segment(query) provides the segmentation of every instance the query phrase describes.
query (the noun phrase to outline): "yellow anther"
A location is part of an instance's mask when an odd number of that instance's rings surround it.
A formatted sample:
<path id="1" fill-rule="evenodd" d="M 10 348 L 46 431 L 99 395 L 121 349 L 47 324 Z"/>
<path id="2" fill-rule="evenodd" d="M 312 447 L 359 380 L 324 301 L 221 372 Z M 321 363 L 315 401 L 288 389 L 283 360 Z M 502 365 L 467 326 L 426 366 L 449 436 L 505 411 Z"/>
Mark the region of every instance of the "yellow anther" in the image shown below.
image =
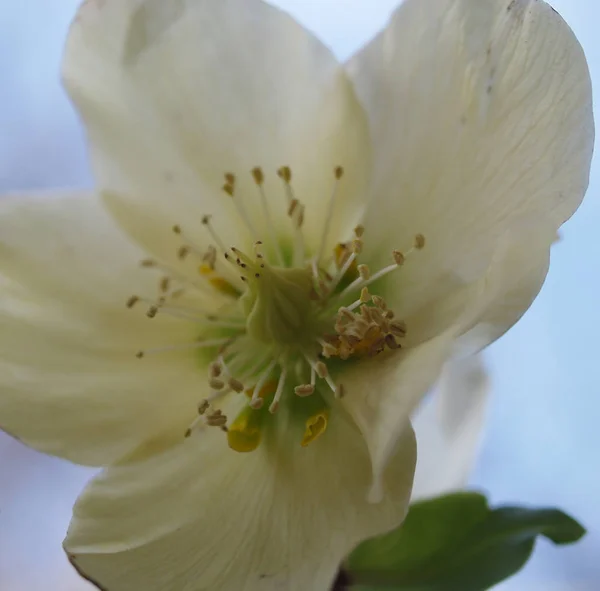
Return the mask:
<path id="1" fill-rule="evenodd" d="M 233 197 L 234 195 L 234 186 L 226 183 L 227 184 L 223 185 L 222 190 L 230 196 Z"/>
<path id="2" fill-rule="evenodd" d="M 364 226 L 360 225 L 359 225 L 355 227 L 354 231 L 355 235 L 357 238 L 361 238 L 364 234 L 365 229 Z"/>
<path id="3" fill-rule="evenodd" d="M 320 437 L 327 429 L 329 412 L 328 409 L 323 409 L 308 418 L 305 424 L 306 428 L 301 444 L 302 447 L 306 447 Z"/>
<path id="4" fill-rule="evenodd" d="M 337 166 L 334 170 L 335 178 L 339 181 L 342 177 L 344 173 L 344 171 L 343 167 L 339 166 Z"/>
<path id="5" fill-rule="evenodd" d="M 232 296 L 237 298 L 242 294 L 237 288 L 214 272 L 214 268 L 209 264 L 202 264 L 199 268 L 199 272 L 202 276 L 206 277 L 209 283 L 218 291 L 226 295 Z"/>
<path id="6" fill-rule="evenodd" d="M 229 427 L 227 433 L 228 446 L 233 450 L 242 453 L 246 453 L 256 450 L 260 444 L 262 437 L 261 431 L 262 413 L 257 412 L 249 408 L 245 408 L 237 417 Z"/>
<path id="7" fill-rule="evenodd" d="M 172 230 L 175 234 L 180 235 L 182 232 L 181 227 L 178 225 L 174 225 L 172 228 Z"/>
<path id="8" fill-rule="evenodd" d="M 360 300 L 363 303 L 368 303 L 371 299 L 372 296 L 369 292 L 368 287 L 363 287 L 361 291 Z M 378 296 L 373 296 L 373 300 L 376 297 Z"/>
<path id="9" fill-rule="evenodd" d="M 138 296 L 134 295 L 128 299 L 126 303 L 126 307 L 131 309 L 132 308 L 140 301 L 140 298 Z"/>
<path id="10" fill-rule="evenodd" d="M 235 175 L 232 173 L 225 173 L 224 177 L 226 181 L 226 183 L 232 187 L 235 185 L 236 179 Z"/>

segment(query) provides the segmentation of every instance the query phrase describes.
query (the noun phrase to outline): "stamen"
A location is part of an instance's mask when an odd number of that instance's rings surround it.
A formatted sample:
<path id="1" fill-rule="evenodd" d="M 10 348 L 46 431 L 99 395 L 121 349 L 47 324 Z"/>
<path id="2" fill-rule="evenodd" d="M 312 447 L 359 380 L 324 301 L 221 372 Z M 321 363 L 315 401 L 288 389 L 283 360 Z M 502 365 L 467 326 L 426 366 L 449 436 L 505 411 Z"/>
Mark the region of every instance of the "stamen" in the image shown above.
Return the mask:
<path id="1" fill-rule="evenodd" d="M 240 218 L 247 228 L 252 236 L 255 240 L 258 238 L 258 234 L 250 219 L 241 199 L 235 198 L 235 176 L 230 173 L 225 174 L 226 183 L 223 187 L 223 191 L 227 193 L 232 199 L 237 212 Z M 228 182 L 233 179 L 233 183 Z"/>
<path id="2" fill-rule="evenodd" d="M 205 254 L 203 249 L 187 236 L 183 231 L 180 225 L 176 224 L 172 228 L 173 233 L 179 236 L 184 243 L 184 247 L 180 248 L 178 251 L 178 257 L 181 259 L 185 258 L 189 252 L 193 252 L 199 256 L 204 258 Z"/>
<path id="3" fill-rule="evenodd" d="M 296 233 L 296 241 L 293 258 L 295 266 L 301 265 L 304 261 L 305 257 L 305 247 L 303 234 L 301 229 L 304 221 L 304 207 L 296 197 L 291 184 L 292 174 L 290 167 L 286 166 L 281 166 L 277 172 L 278 176 L 282 179 L 288 203 L 288 216 L 292 219 Z"/>
<path id="4" fill-rule="evenodd" d="M 207 295 L 213 296 L 214 292 L 209 287 L 206 283 L 197 283 L 168 265 L 163 264 L 151 259 L 148 259 L 141 261 L 141 266 L 145 268 L 151 268 L 160 270 L 168 276 L 171 281 L 176 281 L 185 286 L 191 287 Z"/>
<path id="5" fill-rule="evenodd" d="M 344 170 L 341 166 L 337 166 L 334 171 L 335 180 L 333 189 L 330 197 L 326 217 L 325 215 L 323 230 L 319 249 L 317 257 L 317 261 L 321 261 L 322 259 L 327 241 L 327 237 L 329 233 L 339 190 L 340 180 L 344 174 Z"/>
<path id="6" fill-rule="evenodd" d="M 264 402 L 260 395 L 260 394 L 272 371 L 277 363 L 277 359 L 273 359 L 262 374 L 254 388 L 253 394 L 250 403 L 250 407 L 256 410 L 261 408 Z"/>
<path id="7" fill-rule="evenodd" d="M 273 414 L 277 412 L 283 392 L 287 375 L 287 369 L 284 367 L 282 367 L 280 376 L 278 382 L 277 388 L 275 393 L 274 398 L 269 408 L 269 413 Z"/>
<path id="8" fill-rule="evenodd" d="M 206 228 L 209 234 L 213 240 L 217 245 L 223 254 L 227 251 L 223 243 L 218 236 L 211 223 L 211 216 L 205 214 L 202 218 L 202 223 Z"/>

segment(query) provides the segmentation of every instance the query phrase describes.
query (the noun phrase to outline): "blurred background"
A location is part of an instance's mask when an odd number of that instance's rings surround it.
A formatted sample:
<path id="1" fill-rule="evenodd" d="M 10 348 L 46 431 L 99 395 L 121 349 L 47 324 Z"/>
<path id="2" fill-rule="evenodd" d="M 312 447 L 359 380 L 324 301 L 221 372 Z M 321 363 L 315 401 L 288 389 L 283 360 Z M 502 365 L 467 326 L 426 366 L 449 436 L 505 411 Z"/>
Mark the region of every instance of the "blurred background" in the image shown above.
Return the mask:
<path id="1" fill-rule="evenodd" d="M 562 231 L 562 240 L 554 249 L 551 270 L 543 291 L 523 320 L 485 354 L 493 378 L 493 395 L 487 431 L 471 485 L 489 491 L 493 502 L 559 506 L 579 519 L 590 531 L 584 542 L 572 547 L 558 549 L 541 541 L 532 560 L 518 576 L 498 587 L 499 591 L 559 590 L 592 591 L 600 588 L 600 400 L 598 396 L 598 304 L 600 245 L 600 202 L 598 198 L 600 170 L 596 161 L 586 202 Z M 80 125 L 59 83 L 59 65 L 65 34 L 79 0 L 0 0 L 0 191 L 90 185 Z M 83 591 L 92 588 L 78 579 L 64 559 L 60 545 L 68 523 L 73 500 L 92 473 L 37 454 L 0 434 L 0 591 Z M 382 27 L 397 2 L 393 0 L 280 0 L 272 2 L 289 11 L 327 43 L 341 59 L 348 57 Z M 600 9 L 599 0 L 555 0 L 551 2 L 574 29 L 587 54 L 596 88 L 600 87 L 600 43 L 597 37 Z"/>

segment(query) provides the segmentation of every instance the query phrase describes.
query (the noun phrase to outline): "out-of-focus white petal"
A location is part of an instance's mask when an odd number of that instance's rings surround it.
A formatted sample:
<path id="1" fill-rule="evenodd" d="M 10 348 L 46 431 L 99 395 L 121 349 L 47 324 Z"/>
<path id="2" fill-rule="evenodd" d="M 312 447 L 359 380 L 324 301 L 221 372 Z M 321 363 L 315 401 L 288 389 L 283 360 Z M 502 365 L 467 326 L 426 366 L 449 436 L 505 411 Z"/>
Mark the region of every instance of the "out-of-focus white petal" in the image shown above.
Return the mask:
<path id="1" fill-rule="evenodd" d="M 489 379 L 483 364 L 481 355 L 461 359 L 448 362 L 442 372 L 439 383 L 430 397 L 419 410 L 413 420 L 418 446 L 418 459 L 412 498 L 414 500 L 436 496 L 465 487 L 474 464 L 484 428 L 490 387 Z"/>
<path id="2" fill-rule="evenodd" d="M 60 195 L 22 195 L 3 198 L 0 202 L 0 286 L 0 427 L 34 448 L 84 464 L 103 465 L 114 460 L 156 432 L 175 426 L 182 434 L 192 417 L 205 380 L 196 371 L 197 363 L 189 353 L 166 355 L 149 360 L 135 359 L 136 350 L 160 345 L 190 342 L 195 325 L 158 317 L 151 322 L 141 310 L 126 310 L 125 302 L 132 293 L 155 295 L 157 276 L 144 274 L 138 264 L 143 254 L 125 239 L 93 195 L 64 194 Z M 169 396 L 173 388 L 177 389 L 178 397 Z"/>
<path id="3" fill-rule="evenodd" d="M 155 225 L 154 239 L 146 246 L 161 253 L 171 244 L 170 227 L 176 223 L 184 225 L 201 245 L 208 237 L 201 224 L 202 214 L 214 214 L 214 224 L 226 242 L 243 246 L 249 241 L 268 238 L 259 192 L 250 172 L 255 165 L 264 167 L 265 190 L 278 231 L 291 234 L 291 223 L 286 219 L 287 201 L 277 169 L 285 164 L 292 168 L 294 192 L 306 206 L 304 230 L 314 248 L 323 228 L 324 208 L 334 187 L 334 168 L 340 164 L 346 171 L 339 185 L 339 202 L 331 234 L 339 239 L 340 228 L 350 228 L 363 204 L 370 163 L 370 143 L 366 117 L 343 68 L 325 46 L 284 12 L 259 0 L 140 0 L 89 1 L 81 8 L 71 30 L 64 62 L 64 75 L 67 87 L 83 118 L 91 145 L 91 153 L 98 183 L 107 194 L 110 209 L 129 232 L 139 239 L 149 223 Z M 256 234 L 244 230 L 230 197 L 221 191 L 225 172 L 237 175 L 235 200 L 239 201 L 252 219 Z"/>

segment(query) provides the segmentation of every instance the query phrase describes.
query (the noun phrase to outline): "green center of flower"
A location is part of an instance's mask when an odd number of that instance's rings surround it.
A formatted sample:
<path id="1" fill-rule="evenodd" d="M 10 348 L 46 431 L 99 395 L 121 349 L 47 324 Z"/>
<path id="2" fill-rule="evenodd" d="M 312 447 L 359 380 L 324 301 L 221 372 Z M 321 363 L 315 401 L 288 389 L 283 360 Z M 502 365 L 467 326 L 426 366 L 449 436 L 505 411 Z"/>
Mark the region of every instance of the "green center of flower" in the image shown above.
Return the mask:
<path id="1" fill-rule="evenodd" d="M 338 377 L 342 366 L 355 358 L 369 357 L 398 349 L 406 331 L 404 323 L 397 320 L 382 298 L 369 293 L 369 286 L 401 266 L 410 252 L 423 248 L 426 239 L 418 234 L 408 252 L 393 251 L 391 264 L 374 273 L 358 261 L 363 249 L 363 226 L 357 226 L 349 242 L 340 242 L 328 257 L 324 250 L 335 209 L 337 186 L 343 176 L 343 168 L 337 167 L 334 172 L 335 185 L 324 222 L 322 243 L 316 254 L 307 253 L 302 232 L 305 208 L 293 193 L 291 169 L 283 167 L 278 171 L 288 203 L 287 213 L 295 233 L 293 252 L 286 254 L 273 223 L 263 188 L 264 177 L 260 167 L 251 172 L 259 194 L 267 235 L 273 241 L 266 250 L 271 256 L 263 255 L 263 242 L 256 239 L 251 255 L 235 247 L 226 248 L 212 225 L 210 216 L 205 216 L 202 221 L 213 243 L 203 250 L 178 226 L 172 228 L 181 241 L 177 254 L 181 261 L 201 258 L 191 277 L 158 261 L 146 259 L 141 265 L 162 271 L 157 299 L 132 296 L 128 302 L 129 308 L 140 302 L 148 302 L 147 316 L 151 318 L 164 313 L 200 324 L 201 338 L 195 342 L 140 351 L 136 355 L 142 359 L 151 354 L 182 349 L 203 349 L 213 358 L 208 365 L 208 395 L 199 404 L 196 417 L 185 436 L 205 427 L 216 427 L 226 432 L 229 446 L 236 451 L 247 452 L 257 448 L 276 413 L 283 411 L 304 426 L 300 444 L 306 446 L 326 432 L 331 405 L 345 394 Z M 181 297 L 189 291 L 211 289 L 223 313 L 206 315 L 200 309 L 179 304 Z M 228 172 L 223 191 L 234 200 L 239 215 L 251 235 L 256 235 L 255 222 L 236 196 L 236 177 Z M 224 405 L 238 409 L 232 420 L 221 410 Z M 242 404 L 231 404 L 231 399 L 241 395 Z"/>

